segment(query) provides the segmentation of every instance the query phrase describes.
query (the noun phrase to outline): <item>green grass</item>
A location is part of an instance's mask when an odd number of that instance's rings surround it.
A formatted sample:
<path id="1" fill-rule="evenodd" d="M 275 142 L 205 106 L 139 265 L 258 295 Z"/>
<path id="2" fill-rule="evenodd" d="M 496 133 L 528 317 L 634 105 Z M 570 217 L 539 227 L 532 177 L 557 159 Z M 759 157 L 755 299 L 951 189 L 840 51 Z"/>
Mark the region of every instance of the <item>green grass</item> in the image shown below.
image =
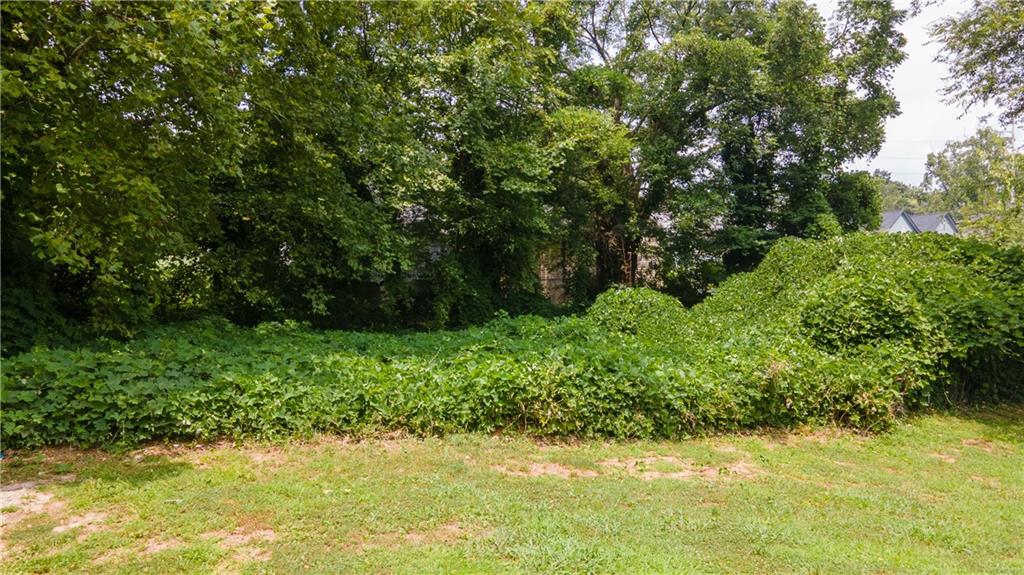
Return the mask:
<path id="1" fill-rule="evenodd" d="M 901 423 L 889 434 L 866 436 L 832 429 L 720 436 L 673 442 L 618 442 L 540 443 L 526 438 L 477 435 L 349 441 L 326 436 L 303 442 L 149 448 L 126 454 L 60 449 L 18 454 L 3 461 L 3 483 L 39 481 L 31 497 L 53 496 L 36 513 L 18 518 L 4 528 L 4 573 L 426 573 L 568 572 L 887 573 L 1024 573 L 1024 406 L 922 416 Z"/>

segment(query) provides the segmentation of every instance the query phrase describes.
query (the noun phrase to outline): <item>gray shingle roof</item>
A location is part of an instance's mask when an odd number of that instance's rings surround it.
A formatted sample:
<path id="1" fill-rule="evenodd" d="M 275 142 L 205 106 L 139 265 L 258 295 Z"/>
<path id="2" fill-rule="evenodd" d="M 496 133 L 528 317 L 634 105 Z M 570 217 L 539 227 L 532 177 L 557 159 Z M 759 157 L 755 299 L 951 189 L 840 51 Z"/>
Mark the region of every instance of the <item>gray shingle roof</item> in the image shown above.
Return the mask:
<path id="1" fill-rule="evenodd" d="M 904 210 L 893 210 L 891 211 L 886 211 L 882 212 L 882 220 L 880 230 L 887 231 L 892 227 L 904 212 Z M 913 224 L 912 219 L 911 222 Z"/>
<path id="2" fill-rule="evenodd" d="M 918 232 L 937 231 L 940 226 L 946 218 L 950 219 L 954 233 L 958 230 L 956 224 L 952 219 L 947 212 L 936 212 L 920 214 L 914 214 L 906 210 L 893 210 L 882 212 L 882 220 L 879 231 L 889 231 L 899 220 L 901 216 L 905 216 L 914 232 Z"/>
<path id="3" fill-rule="evenodd" d="M 926 231 L 936 231 L 946 215 L 945 213 L 937 212 L 936 213 L 914 214 L 908 214 L 918 229 L 923 232 Z"/>

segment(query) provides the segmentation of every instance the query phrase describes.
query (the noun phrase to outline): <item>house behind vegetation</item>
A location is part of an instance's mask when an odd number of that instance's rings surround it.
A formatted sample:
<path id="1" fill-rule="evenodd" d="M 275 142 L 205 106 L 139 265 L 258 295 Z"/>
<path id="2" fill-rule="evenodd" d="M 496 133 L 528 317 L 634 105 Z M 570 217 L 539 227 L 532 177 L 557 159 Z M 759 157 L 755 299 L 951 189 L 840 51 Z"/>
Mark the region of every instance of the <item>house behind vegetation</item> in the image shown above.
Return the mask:
<path id="1" fill-rule="evenodd" d="M 939 212 L 919 214 L 914 214 L 906 210 L 883 211 L 881 226 L 878 230 L 889 233 L 910 233 L 933 232 L 950 235 L 958 235 L 959 231 L 956 222 L 948 212 Z"/>

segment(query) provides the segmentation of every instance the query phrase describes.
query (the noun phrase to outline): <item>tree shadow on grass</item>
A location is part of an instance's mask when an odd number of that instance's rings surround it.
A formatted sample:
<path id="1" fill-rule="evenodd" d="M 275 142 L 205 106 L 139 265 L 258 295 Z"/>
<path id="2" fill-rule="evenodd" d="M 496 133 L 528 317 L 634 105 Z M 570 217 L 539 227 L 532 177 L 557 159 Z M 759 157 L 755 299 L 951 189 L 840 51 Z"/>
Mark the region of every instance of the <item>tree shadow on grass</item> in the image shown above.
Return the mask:
<path id="1" fill-rule="evenodd" d="M 3 485 L 29 481 L 44 483 L 59 481 L 72 484 L 92 479 L 108 482 L 117 482 L 135 486 L 175 476 L 194 467 L 190 462 L 163 455 L 136 456 L 112 453 L 100 450 L 85 450 L 70 448 L 46 448 L 40 450 L 10 454 L 2 462 Z"/>
<path id="2" fill-rule="evenodd" d="M 1003 404 L 999 405 L 963 409 L 952 413 L 956 416 L 982 423 L 986 426 L 986 439 L 998 440 L 1017 443 L 1024 442 L 1024 404 Z"/>
<path id="3" fill-rule="evenodd" d="M 997 404 L 981 404 L 969 405 L 965 404 L 934 408 L 909 414 L 904 421 L 911 423 L 918 419 L 937 415 L 960 419 L 965 421 L 977 423 L 984 427 L 982 433 L 983 439 L 1003 441 L 1011 443 L 1024 443 L 1024 403 L 1009 402 Z"/>

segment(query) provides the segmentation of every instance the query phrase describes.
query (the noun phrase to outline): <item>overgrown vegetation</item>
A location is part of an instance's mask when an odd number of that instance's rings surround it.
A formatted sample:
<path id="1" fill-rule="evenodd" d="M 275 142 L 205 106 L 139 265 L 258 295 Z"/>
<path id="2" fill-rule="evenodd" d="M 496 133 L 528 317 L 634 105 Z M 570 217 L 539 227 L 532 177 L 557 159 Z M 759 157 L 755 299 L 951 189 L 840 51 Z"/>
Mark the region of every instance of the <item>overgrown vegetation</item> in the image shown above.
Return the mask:
<path id="1" fill-rule="evenodd" d="M 459 327 L 488 321 L 496 310 L 535 311 L 541 302 L 538 269 L 543 254 L 553 254 L 571 304 L 584 305 L 609 286 L 657 280 L 698 300 L 724 273 L 751 269 L 779 236 L 815 236 L 820 221 L 839 222 L 847 230 L 873 227 L 877 219 L 877 191 L 842 166 L 879 151 L 885 120 L 898 112 L 889 82 L 905 41 L 896 28 L 906 15 L 888 2 L 840 1 L 829 24 L 804 0 L 677 2 L 673 0 L 509 2 L 98 2 L 5 2 L 2 6 L 3 303 L 5 318 L 18 316 L 20 327 L 3 338 L 7 354 L 50 340 L 65 326 L 128 338 L 148 326 L 213 312 L 242 325 L 293 319 L 329 328 Z"/>
<path id="2" fill-rule="evenodd" d="M 904 412 L 936 402 L 967 399 L 997 400 L 1024 397 L 1024 250 L 932 234 L 888 236 L 857 234 L 823 241 L 791 239 L 779 242 L 756 271 L 730 278 L 710 299 L 688 311 L 671 297 L 645 289 L 616 289 L 603 294 L 585 316 L 548 320 L 533 316 L 500 319 L 463 331 L 400 335 L 313 331 L 296 324 L 265 324 L 252 329 L 212 320 L 159 328 L 130 343 L 109 342 L 78 349 L 36 349 L 3 362 L 3 440 L 10 448 L 60 444 L 135 443 L 158 438 L 270 437 L 319 431 L 351 433 L 397 429 L 420 433 L 514 430 L 543 435 L 634 437 L 677 437 L 714 430 L 834 422 L 866 429 L 885 428 Z"/>

